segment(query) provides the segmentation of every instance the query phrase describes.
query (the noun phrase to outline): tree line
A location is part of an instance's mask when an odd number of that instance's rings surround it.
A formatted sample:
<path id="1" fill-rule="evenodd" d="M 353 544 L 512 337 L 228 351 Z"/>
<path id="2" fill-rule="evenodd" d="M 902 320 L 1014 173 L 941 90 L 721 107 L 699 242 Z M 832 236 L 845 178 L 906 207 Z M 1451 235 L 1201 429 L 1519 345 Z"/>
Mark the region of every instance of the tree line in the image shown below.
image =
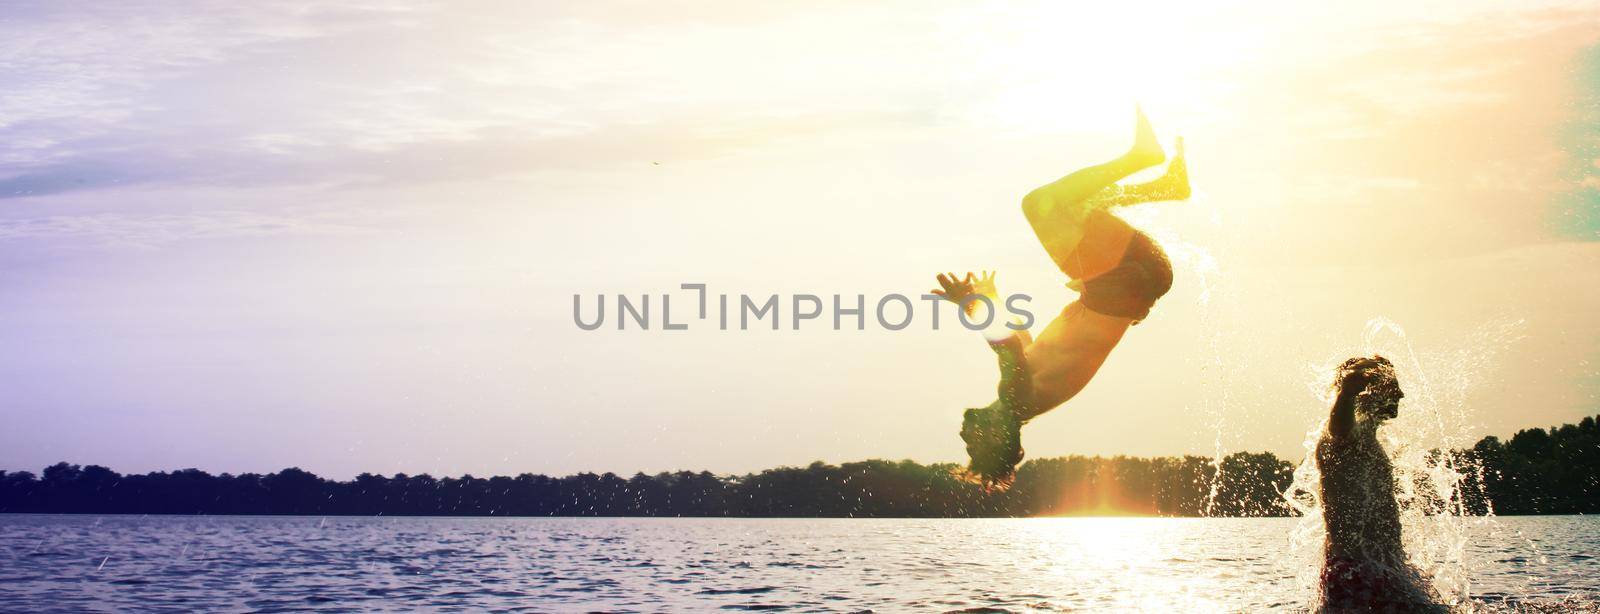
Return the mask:
<path id="1" fill-rule="evenodd" d="M 123 475 L 102 466 L 57 463 L 41 473 L 0 471 L 0 512 L 71 513 L 548 516 L 918 517 L 1005 517 L 1082 514 L 1125 514 L 1175 516 L 1283 516 L 1293 513 L 1281 495 L 1293 479 L 1293 465 L 1270 453 L 1240 452 L 1217 459 L 1194 456 L 1149 458 L 1072 456 L 1031 460 L 1021 466 L 1012 489 L 992 494 L 958 476 L 958 465 L 872 460 L 834 465 L 816 462 L 806 467 L 783 467 L 735 477 L 685 471 L 623 477 L 613 474 L 581 473 L 560 478 L 534 474 L 484 478 L 362 474 L 349 481 L 328 480 L 294 467 L 270 474 L 213 475 L 196 469 Z M 1600 431 L 1593 416 L 1573 425 L 1520 431 L 1507 442 L 1488 436 L 1469 449 L 1449 452 L 1454 463 L 1483 469 L 1465 490 L 1469 511 L 1509 514 L 1600 513 Z"/>

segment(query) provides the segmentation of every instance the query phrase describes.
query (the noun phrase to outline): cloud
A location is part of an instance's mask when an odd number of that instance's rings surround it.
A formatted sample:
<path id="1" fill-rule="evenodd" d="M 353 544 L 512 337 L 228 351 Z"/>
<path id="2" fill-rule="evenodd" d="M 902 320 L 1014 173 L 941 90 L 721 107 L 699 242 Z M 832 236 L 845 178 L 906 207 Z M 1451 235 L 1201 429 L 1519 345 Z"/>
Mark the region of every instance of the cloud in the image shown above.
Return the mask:
<path id="1" fill-rule="evenodd" d="M 73 159 L 66 162 L 38 167 L 34 170 L 0 180 L 0 199 L 47 195 L 66 191 L 98 188 L 139 182 L 144 178 L 115 167 L 93 160 Z"/>
<path id="2" fill-rule="evenodd" d="M 0 52 L 17 77 L 0 99 L 0 199 L 55 202 L 68 193 L 146 186 L 232 187 L 241 193 L 267 186 L 392 187 L 555 171 L 611 169 L 715 157 L 780 141 L 838 133 L 868 143 L 877 131 L 921 128 L 965 118 L 959 110 L 1065 70 L 1049 62 L 1020 63 L 1021 74 L 976 62 L 941 63 L 962 51 L 1009 43 L 980 28 L 954 40 L 936 12 L 832 6 L 808 11 L 782 5 L 675 13 L 644 7 L 516 5 L 474 12 L 428 2 L 400 8 L 214 4 L 185 7 L 121 3 L 84 8 L 28 8 L 0 24 Z M 1281 43 L 1283 55 L 1251 58 L 1227 70 L 1251 71 L 1249 80 L 1210 79 L 1238 90 L 1215 102 L 1237 121 L 1269 120 L 1260 125 L 1230 125 L 1239 140 L 1259 144 L 1257 159 L 1217 160 L 1235 175 L 1255 175 L 1309 200 L 1344 200 L 1379 211 L 1398 237 L 1419 236 L 1432 220 L 1402 207 L 1420 191 L 1447 192 L 1470 215 L 1511 216 L 1503 201 L 1553 189 L 1558 159 L 1540 130 L 1559 109 L 1570 50 L 1593 38 L 1590 11 L 1529 10 L 1456 19 L 1396 18 L 1356 35 L 1340 29 Z M 1482 222 L 1484 233 L 1515 234 L 1507 223 Z M 1005 12 L 989 18 L 1013 24 L 1018 16 Z"/>
<path id="3" fill-rule="evenodd" d="M 776 51 L 797 70 L 828 68 L 837 88 L 858 94 L 874 82 L 866 65 L 835 67 L 839 52 L 819 56 L 793 40 L 772 41 L 772 32 L 754 32 L 738 26 L 800 15 L 810 23 L 788 37 L 807 37 L 829 26 L 819 15 L 780 10 L 704 12 L 715 19 L 646 24 L 581 10 L 565 16 L 537 7 L 507 6 L 486 14 L 423 3 L 402 10 L 333 8 L 308 3 L 269 7 L 220 3 L 180 9 L 153 4 L 101 5 L 85 11 L 39 9 L 18 13 L 0 27 L 0 56 L 10 61 L 11 82 L 0 98 L 0 157 L 14 172 L 0 180 L 0 198 L 38 197 L 79 190 L 147 183 L 320 183 L 370 179 L 413 182 L 490 176 L 510 171 L 636 163 L 640 157 L 701 156 L 858 117 L 924 113 L 851 97 L 794 99 L 794 93 L 810 86 L 773 65 Z"/>
<path id="4" fill-rule="evenodd" d="M 1249 154 L 1209 163 L 1250 181 L 1212 188 L 1229 202 L 1272 202 L 1251 212 L 1290 234 L 1279 238 L 1282 244 L 1323 245 L 1330 260 L 1347 253 L 1385 253 L 1407 257 L 1446 258 L 1561 239 L 1590 239 L 1593 235 L 1552 232 L 1552 224 L 1575 225 L 1590 218 L 1571 213 L 1588 205 L 1562 192 L 1582 179 L 1568 174 L 1571 159 L 1586 165 L 1594 156 L 1555 137 L 1575 118 L 1573 59 L 1597 43 L 1593 11 L 1538 10 L 1433 20 L 1343 33 L 1335 38 L 1286 46 L 1286 55 L 1254 69 L 1235 94 L 1224 102 L 1235 120 L 1216 132 L 1252 145 Z M 1264 243 L 1256 257 L 1275 257 L 1282 248 Z M 1196 169 L 1208 163 L 1197 155 Z M 1320 50 L 1316 55 L 1291 51 Z"/>
<path id="5" fill-rule="evenodd" d="M 1573 186 L 1559 197 L 1553 205 L 1553 224 L 1559 232 L 1568 237 L 1587 240 L 1600 240 L 1600 176 L 1595 175 L 1595 169 L 1600 169 L 1600 44 L 1584 50 L 1578 59 L 1574 88 L 1575 95 L 1571 105 L 1574 113 L 1561 129 L 1560 141 L 1566 155 L 1564 178 Z"/>
<path id="6" fill-rule="evenodd" d="M 790 117 L 720 118 L 682 118 L 660 123 L 610 125 L 567 136 L 545 136 L 508 128 L 475 130 L 439 139 L 405 139 L 376 145 L 327 145 L 295 135 L 259 134 L 246 139 L 244 147 L 174 152 L 122 148 L 82 152 L 61 162 L 42 165 L 0 181 L 0 199 L 45 196 L 62 192 L 167 181 L 195 185 L 226 185 L 242 188 L 278 184 L 390 185 L 430 181 L 462 180 L 536 171 L 613 168 L 712 157 L 731 150 L 778 141 L 798 135 L 810 135 L 865 126 L 881 129 L 914 124 L 926 118 L 916 113 L 845 113 Z"/>
<path id="7" fill-rule="evenodd" d="M 290 100 L 299 92 L 323 96 L 334 73 L 317 66 L 328 58 L 300 54 L 321 42 L 414 28 L 414 10 L 297 3 L 258 5 L 206 2 L 181 5 L 153 1 L 90 5 L 65 3 L 8 8 L 7 19 L 0 20 L 0 56 L 7 68 L 7 86 L 0 96 L 0 159 L 12 173 L 0 181 L 0 197 L 36 196 L 97 187 L 207 176 L 217 169 L 209 162 L 220 159 L 224 168 L 248 151 L 252 136 L 264 127 L 314 129 Z"/>
<path id="8" fill-rule="evenodd" d="M 370 233 L 370 228 L 335 215 L 281 215 L 247 211 L 218 210 L 195 213 L 144 215 L 106 213 L 88 215 L 52 216 L 20 220 L 0 220 L 0 241 L 11 239 L 67 240 L 82 245 L 147 248 L 159 246 L 180 240 L 305 235 L 347 235 Z"/>

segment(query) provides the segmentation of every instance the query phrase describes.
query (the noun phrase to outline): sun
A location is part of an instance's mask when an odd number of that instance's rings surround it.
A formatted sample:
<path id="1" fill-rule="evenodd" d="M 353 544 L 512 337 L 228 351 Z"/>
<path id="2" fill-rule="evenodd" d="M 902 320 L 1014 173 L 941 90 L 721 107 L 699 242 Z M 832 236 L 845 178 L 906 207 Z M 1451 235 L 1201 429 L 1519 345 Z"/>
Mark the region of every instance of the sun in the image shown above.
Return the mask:
<path id="1" fill-rule="evenodd" d="M 1255 43 L 1242 37 L 1220 34 L 1228 29 L 1214 13 L 1189 4 L 1048 3 L 1026 9 L 987 8 L 974 15 L 963 15 L 958 44 L 968 50 L 966 72 L 973 85 L 968 116 L 975 122 L 1021 131 L 1076 132 L 1113 131 L 1122 138 L 1126 125 L 1111 119 L 1128 117 L 1134 104 L 1142 105 L 1160 124 L 1177 128 L 1199 121 L 1232 89 L 1231 68 L 1249 62 Z"/>

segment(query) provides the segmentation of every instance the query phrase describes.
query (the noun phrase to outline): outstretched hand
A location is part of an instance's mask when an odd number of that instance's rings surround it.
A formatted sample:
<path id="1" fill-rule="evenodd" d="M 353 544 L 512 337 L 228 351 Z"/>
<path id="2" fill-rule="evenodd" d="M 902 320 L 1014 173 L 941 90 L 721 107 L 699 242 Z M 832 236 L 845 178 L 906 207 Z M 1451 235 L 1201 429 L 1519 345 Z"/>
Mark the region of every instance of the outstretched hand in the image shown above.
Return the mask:
<path id="1" fill-rule="evenodd" d="M 975 311 L 978 296 L 988 297 L 992 303 L 998 295 L 995 283 L 995 272 L 986 270 L 980 277 L 969 271 L 964 277 L 959 277 L 953 272 L 938 275 L 937 280 L 941 287 L 932 292 L 965 308 L 970 316 Z"/>

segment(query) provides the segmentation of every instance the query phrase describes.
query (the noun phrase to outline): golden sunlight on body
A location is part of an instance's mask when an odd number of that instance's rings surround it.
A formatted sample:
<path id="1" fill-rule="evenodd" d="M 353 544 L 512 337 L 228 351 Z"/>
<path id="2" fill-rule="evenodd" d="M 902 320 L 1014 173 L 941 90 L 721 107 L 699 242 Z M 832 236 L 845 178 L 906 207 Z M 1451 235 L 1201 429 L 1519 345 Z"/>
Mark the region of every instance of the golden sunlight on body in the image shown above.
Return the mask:
<path id="1" fill-rule="evenodd" d="M 1100 314 L 1089 309 L 1075 300 L 1050 322 L 1025 352 L 1025 359 L 1030 366 L 1034 403 L 1031 414 L 1023 417 L 1030 419 L 1068 401 L 1084 389 L 1115 348 L 1133 322 L 1131 318 Z"/>
<path id="2" fill-rule="evenodd" d="M 1021 208 L 1040 242 L 1060 270 L 1073 280 L 1069 286 L 1080 294 L 1034 340 L 1024 329 L 985 335 L 1000 361 L 999 400 L 987 407 L 966 410 L 962 431 L 971 459 L 968 472 L 989 487 L 1007 488 L 1021 459 L 1020 428 L 1023 423 L 1070 400 L 1090 382 L 1129 328 L 1147 316 L 1154 304 L 1172 285 L 1171 263 L 1155 241 L 1109 212 L 1112 207 L 1148 202 L 1186 199 L 1191 193 L 1180 139 L 1174 160 L 1162 178 L 1141 185 L 1119 186 L 1115 182 L 1167 159 L 1142 111 L 1138 116 L 1134 145 L 1122 156 L 1104 164 L 1082 169 L 1025 195 Z M 992 307 L 999 298 L 992 272 L 979 277 L 969 273 L 963 278 L 952 273 L 938 275 L 939 289 L 933 291 L 972 312 L 983 301 Z"/>

